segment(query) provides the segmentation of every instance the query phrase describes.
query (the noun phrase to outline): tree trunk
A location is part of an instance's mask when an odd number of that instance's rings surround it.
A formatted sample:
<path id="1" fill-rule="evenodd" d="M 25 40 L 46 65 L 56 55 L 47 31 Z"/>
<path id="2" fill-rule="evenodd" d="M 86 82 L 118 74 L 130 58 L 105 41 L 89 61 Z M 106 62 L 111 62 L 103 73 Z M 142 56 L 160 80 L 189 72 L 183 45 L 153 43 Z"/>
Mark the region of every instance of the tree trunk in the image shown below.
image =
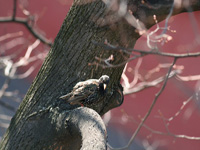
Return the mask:
<path id="1" fill-rule="evenodd" d="M 101 145 L 93 149 L 106 149 L 106 135 L 105 128 L 99 118 L 98 114 L 102 115 L 111 109 L 122 104 L 123 101 L 121 93 L 120 79 L 125 63 L 117 68 L 111 67 L 106 68 L 98 65 L 101 61 L 95 58 L 107 59 L 112 55 L 114 59 L 109 61 L 113 64 L 119 64 L 125 61 L 130 55 L 121 51 L 105 50 L 101 47 L 96 45 L 93 41 L 103 43 L 107 40 L 109 43 L 123 47 L 133 47 L 136 41 L 141 36 L 135 32 L 135 27 L 131 26 L 124 18 L 117 18 L 115 10 L 106 10 L 106 5 L 101 0 L 91 1 L 82 1 L 76 0 L 70 10 L 55 40 L 53 45 L 38 74 L 27 93 L 17 112 L 11 121 L 10 126 L 5 134 L 0 146 L 0 150 L 29 149 L 60 149 L 71 150 L 82 149 L 86 146 L 91 145 L 84 143 L 86 136 L 83 131 L 88 131 L 87 125 L 83 128 L 88 121 L 88 127 L 94 126 L 99 130 L 98 135 L 102 140 L 95 139 L 93 143 L 98 143 Z M 77 82 L 92 78 L 98 78 L 104 74 L 110 76 L 110 82 L 108 86 L 108 95 L 105 100 L 88 108 L 84 108 L 70 105 L 59 99 L 59 97 L 70 92 Z M 168 15 L 172 3 L 168 1 L 167 5 L 161 5 L 165 1 L 161 1 L 160 7 L 156 9 L 141 6 L 140 1 L 130 1 L 127 8 L 132 9 L 133 15 L 137 16 L 148 28 L 155 24 L 153 20 L 152 14 L 156 13 L 160 22 Z M 199 2 L 190 5 L 196 10 L 199 9 Z M 185 9 L 177 9 L 175 13 L 179 13 Z M 94 135 L 96 133 L 94 129 Z"/>

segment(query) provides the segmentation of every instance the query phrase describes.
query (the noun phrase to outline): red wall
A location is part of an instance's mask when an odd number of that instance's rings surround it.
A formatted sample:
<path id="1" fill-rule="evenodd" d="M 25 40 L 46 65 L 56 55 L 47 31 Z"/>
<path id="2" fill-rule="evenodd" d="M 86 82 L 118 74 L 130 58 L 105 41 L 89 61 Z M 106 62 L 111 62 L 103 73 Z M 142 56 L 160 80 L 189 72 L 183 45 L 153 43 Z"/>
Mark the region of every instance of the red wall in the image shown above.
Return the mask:
<path id="1" fill-rule="evenodd" d="M 163 121 L 163 118 L 169 118 L 175 115 L 180 109 L 183 104 L 183 102 L 193 95 L 194 95 L 199 85 L 198 81 L 183 82 L 175 78 L 169 80 L 166 87 L 164 91 L 158 99 L 154 108 L 151 114 L 145 123 L 147 125 L 151 128 L 156 131 L 160 131 L 167 134 L 166 124 L 167 125 L 167 120 Z M 164 44 L 158 43 L 159 51 L 166 52 L 182 54 L 181 53 L 195 52 L 199 52 L 200 44 L 199 39 L 200 41 L 199 32 L 200 26 L 200 22 L 199 18 L 200 12 L 197 12 L 189 14 L 185 13 L 171 18 L 169 22 L 170 29 L 177 31 L 174 33 L 168 31 L 167 34 L 171 35 L 173 39 L 167 43 Z M 121 107 L 114 110 L 113 113 L 118 116 L 121 116 L 121 129 L 131 133 L 136 129 L 137 125 L 133 120 L 140 122 L 140 120 L 145 114 L 149 109 L 152 102 L 155 97 L 155 95 L 160 89 L 162 85 L 158 85 L 157 87 L 147 89 L 135 94 L 125 96 L 125 101 Z M 183 108 L 179 115 L 172 120 L 167 127 L 169 131 L 173 134 L 180 135 L 187 135 L 193 137 L 200 137 L 200 114 L 199 95 L 196 96 Z M 166 148 L 170 150 L 190 150 L 188 149 L 196 150 L 200 150 L 200 141 L 191 140 L 179 138 L 175 138 L 172 136 L 167 136 L 154 134 L 149 130 L 148 130 L 143 127 L 139 135 L 140 138 L 146 137 L 154 144 L 156 139 L 158 143 L 160 141 L 160 146 Z M 179 59 L 176 64 L 176 65 L 180 67 L 184 67 L 180 76 L 199 75 L 200 71 L 199 67 L 200 63 L 200 59 L 195 57 L 191 58 Z M 142 76 L 146 75 L 148 71 L 156 67 L 159 63 L 163 64 L 168 63 L 172 63 L 172 58 L 153 56 L 144 56 L 139 72 Z M 134 49 L 150 50 L 147 46 L 145 37 L 141 37 L 137 42 Z M 150 80 L 154 80 L 157 77 L 163 75 L 168 69 L 161 69 L 161 71 L 155 74 Z M 132 118 L 128 121 L 122 116 L 126 116 L 118 110 L 123 110 Z M 135 66 L 137 61 L 134 61 L 129 63 L 127 68 Z M 130 72 L 125 72 L 129 78 L 133 78 L 134 73 Z M 164 21 L 158 25 L 160 25 L 160 27 L 164 27 Z M 154 30 L 156 28 L 155 26 L 150 30 Z"/>
<path id="2" fill-rule="evenodd" d="M 166 88 L 159 98 L 149 118 L 145 123 L 154 130 L 164 132 L 166 132 L 165 124 L 161 118 L 160 111 L 166 119 L 174 115 L 180 108 L 183 102 L 187 100 L 194 92 L 197 85 L 197 81 L 185 82 L 180 81 L 174 78 L 169 80 Z M 199 34 L 200 25 L 199 16 L 199 12 L 189 14 L 182 14 L 171 18 L 169 22 L 171 29 L 176 31 L 175 33 L 167 32 L 174 39 L 162 45 L 158 42 L 159 47 L 163 52 L 180 53 L 195 52 L 199 51 L 199 45 L 200 41 Z M 141 117 L 143 117 L 148 110 L 156 94 L 160 90 L 161 84 L 156 87 L 147 89 L 136 94 L 125 96 L 125 101 L 122 106 L 112 111 L 113 117 L 115 121 L 111 119 L 110 123 L 122 128 L 119 129 L 130 135 L 133 133 L 137 126 L 137 125 L 133 120 L 139 122 Z M 29 2 L 23 6 L 27 8 L 33 16 L 34 14 L 37 19 L 37 25 L 35 28 L 49 39 L 54 40 L 65 17 L 72 2 L 61 0 L 57 0 L 49 2 L 48 0 L 35 0 Z M 195 99 L 186 105 L 180 114 L 175 119 L 171 121 L 168 128 L 172 134 L 182 134 L 190 136 L 200 136 L 200 132 L 199 128 L 200 124 L 199 104 L 198 106 L 199 100 Z M 200 143 L 199 141 L 176 138 L 169 136 L 153 134 L 149 130 L 142 128 L 139 134 L 140 139 L 145 138 L 150 135 L 149 139 L 152 143 L 156 140 L 159 141 L 161 147 L 172 150 L 186 150 L 190 149 L 195 150 L 200 150 Z M 155 68 L 160 63 L 171 63 L 172 59 L 164 57 L 150 56 L 146 56 L 143 60 L 142 64 L 139 70 L 139 73 L 144 76 L 149 70 Z M 183 66 L 184 69 L 181 75 L 183 76 L 200 74 L 199 66 L 200 62 L 199 58 L 178 59 L 177 65 Z M 29 41 L 29 44 L 36 40 L 29 33 L 26 28 L 21 25 L 13 23 L 8 23 L 6 24 L 0 24 L 0 36 L 10 32 L 23 31 L 23 37 Z M 0 0 L 0 16 L 10 16 L 12 12 L 12 1 Z M 137 49 L 150 50 L 146 45 L 146 38 L 142 37 L 137 41 L 135 48 Z M 41 44 L 33 53 L 39 53 L 45 49 L 48 50 L 44 45 Z M 152 79 L 164 74 L 167 70 L 162 69 L 161 71 L 151 78 Z M 120 110 L 124 110 L 133 119 L 124 119 L 124 113 Z M 137 60 L 129 63 L 128 67 L 135 67 Z M 30 76 L 31 81 L 37 73 L 40 66 L 38 66 L 36 71 Z M 21 10 L 18 9 L 17 16 L 24 16 Z M 127 72 L 128 77 L 133 78 L 133 72 Z M 24 72 L 28 67 L 22 67 L 20 72 Z M 164 27 L 164 22 L 160 23 L 160 27 Z M 18 45 L 16 48 L 22 47 L 22 45 Z M 5 40 L 3 44 L 10 40 Z M 12 53 L 14 49 L 8 52 Z M 153 26 L 152 30 L 156 28 Z M 20 54 L 23 55 L 24 51 Z M 42 64 L 42 60 L 40 64 Z"/>

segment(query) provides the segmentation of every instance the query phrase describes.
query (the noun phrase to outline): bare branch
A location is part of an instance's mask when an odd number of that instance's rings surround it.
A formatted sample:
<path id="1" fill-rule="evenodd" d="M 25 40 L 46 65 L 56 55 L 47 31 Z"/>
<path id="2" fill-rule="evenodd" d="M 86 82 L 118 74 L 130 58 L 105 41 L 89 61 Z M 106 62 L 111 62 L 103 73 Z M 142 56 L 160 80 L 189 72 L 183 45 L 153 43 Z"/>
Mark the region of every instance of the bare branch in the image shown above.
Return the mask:
<path id="1" fill-rule="evenodd" d="M 17 37 L 19 38 L 16 38 L 6 43 L 1 46 L 1 53 L 3 53 L 7 50 L 9 50 L 19 45 L 24 44 L 25 44 L 25 38 L 21 37 Z"/>
<path id="2" fill-rule="evenodd" d="M 174 115 L 175 116 L 169 117 L 171 118 L 166 118 L 162 117 L 165 115 L 161 115 L 161 118 L 169 122 L 165 124 L 167 124 L 168 125 L 170 121 L 171 121 L 181 113 L 181 112 L 189 102 L 193 99 L 195 95 L 192 96 L 185 101 L 183 103 L 180 108 Z M 160 116 L 159 117 L 160 119 Z"/>
<path id="3" fill-rule="evenodd" d="M 138 84 L 134 86 L 134 88 L 129 89 L 125 89 L 124 91 L 124 95 L 127 95 L 138 92 L 150 87 L 154 87 L 164 81 L 165 81 L 165 76 L 161 77 L 152 81 L 148 82 L 144 82 L 138 83 Z M 171 78 L 175 76 L 181 72 L 179 70 L 175 70 L 170 73 L 168 78 Z"/>
<path id="4" fill-rule="evenodd" d="M 136 55 L 132 57 L 127 59 L 127 60 L 119 64 L 117 64 L 115 65 L 110 63 L 110 57 L 106 59 L 98 58 L 100 57 L 96 57 L 94 58 L 100 62 L 96 62 L 96 61 L 92 63 L 89 63 L 89 65 L 96 65 L 100 66 L 105 69 L 106 68 L 114 68 L 122 66 L 126 64 L 126 63 L 141 57 L 144 55 Z"/>
<path id="5" fill-rule="evenodd" d="M 8 87 L 10 82 L 10 78 L 8 76 L 5 80 L 5 81 L 1 89 L 0 90 L 0 100 L 2 98 L 5 92 Z"/>
<path id="6" fill-rule="evenodd" d="M 7 40 L 5 39 L 16 37 L 23 35 L 23 32 L 21 31 L 17 31 L 19 32 L 12 33 L 8 33 L 2 36 L 0 36 L 0 41 Z"/>
<path id="7" fill-rule="evenodd" d="M 79 132 L 81 134 L 82 138 L 82 143 L 81 150 L 93 150 L 91 149 L 100 150 L 105 150 L 106 148 L 106 144 L 107 134 L 105 125 L 102 120 L 100 115 L 95 111 L 92 109 L 85 107 L 80 107 L 71 111 L 71 113 L 65 113 L 67 114 L 66 125 L 66 129 L 71 131 L 72 129 L 74 130 L 73 133 L 75 132 Z"/>
<path id="8" fill-rule="evenodd" d="M 118 50 L 116 51 L 120 50 L 124 51 L 133 52 L 140 53 L 142 56 L 147 55 L 156 55 L 168 57 L 177 58 L 195 57 L 199 57 L 200 56 L 200 52 L 192 53 L 186 53 L 182 54 L 170 53 L 155 51 L 149 51 L 134 49 L 121 47 L 113 46 L 115 45 L 110 46 L 111 44 L 109 46 L 103 43 L 101 43 L 93 41 L 94 44 L 100 46 L 101 46 L 106 50 Z"/>
<path id="9" fill-rule="evenodd" d="M 177 58 L 174 58 L 174 60 L 168 71 L 168 73 L 166 75 L 163 85 L 160 90 L 155 96 L 155 98 L 152 103 L 148 111 L 140 123 L 132 136 L 127 145 L 128 146 L 126 146 L 122 148 L 118 148 L 115 150 L 121 150 L 128 149 L 134 140 L 136 136 L 140 130 L 146 120 L 151 113 L 152 110 L 159 97 L 164 90 L 166 86 L 169 76 L 173 67 L 177 60 Z"/>
<path id="10" fill-rule="evenodd" d="M 200 75 L 196 75 L 184 76 L 177 75 L 176 77 L 178 77 L 176 78 L 182 81 L 195 81 L 200 80 Z"/>
<path id="11" fill-rule="evenodd" d="M 0 17 L 0 23 L 16 23 L 24 25 L 35 38 L 40 40 L 43 43 L 49 46 L 52 46 L 52 42 L 44 37 L 40 34 L 34 29 L 33 28 L 29 23 L 29 18 L 26 18 L 16 17 L 17 5 L 17 0 L 13 0 L 13 12 L 12 17 Z"/>
<path id="12" fill-rule="evenodd" d="M 12 19 L 15 20 L 17 7 L 17 0 L 13 0 L 13 12 Z"/>
<path id="13" fill-rule="evenodd" d="M 163 132 L 156 130 L 153 129 L 144 123 L 143 126 L 145 128 L 151 132 L 151 133 L 160 135 L 169 136 L 177 138 L 181 138 L 191 140 L 200 140 L 200 137 L 191 136 L 185 135 L 174 134 L 169 132 L 165 133 L 167 132 Z M 130 116 L 123 110 L 123 113 L 125 116 L 126 117 L 132 122 L 138 124 L 140 123 L 134 119 Z"/>
<path id="14" fill-rule="evenodd" d="M 125 73 L 125 71 L 127 67 L 127 64 L 122 75 L 123 82 L 121 83 L 124 84 L 124 87 L 129 89 L 135 86 L 139 79 L 139 75 L 140 77 L 139 73 L 139 69 L 142 63 L 142 60 L 144 59 L 140 58 L 139 58 L 137 63 L 134 69 L 134 77 L 133 81 L 129 82 L 129 80 Z"/>
<path id="15" fill-rule="evenodd" d="M 0 17 L 0 23 L 14 23 L 12 22 L 24 25 L 35 38 L 38 39 L 43 43 L 49 46 L 52 46 L 52 42 L 47 39 L 40 34 L 34 29 L 33 29 L 31 25 L 29 25 L 28 20 L 28 19 L 17 17 L 15 17 L 14 21 L 13 18 L 7 17 Z"/>
<path id="16" fill-rule="evenodd" d="M 169 70 L 165 78 L 163 85 L 160 90 L 155 96 L 155 99 L 154 99 L 152 104 L 151 105 L 149 110 L 142 120 L 135 132 L 131 138 L 127 146 L 128 147 L 131 145 L 134 139 L 139 131 L 143 124 L 150 114 L 154 106 L 157 101 L 158 98 L 161 94 L 165 88 L 170 74 L 173 67 L 176 62 L 177 59 L 175 58 L 170 68 L 169 69 Z"/>

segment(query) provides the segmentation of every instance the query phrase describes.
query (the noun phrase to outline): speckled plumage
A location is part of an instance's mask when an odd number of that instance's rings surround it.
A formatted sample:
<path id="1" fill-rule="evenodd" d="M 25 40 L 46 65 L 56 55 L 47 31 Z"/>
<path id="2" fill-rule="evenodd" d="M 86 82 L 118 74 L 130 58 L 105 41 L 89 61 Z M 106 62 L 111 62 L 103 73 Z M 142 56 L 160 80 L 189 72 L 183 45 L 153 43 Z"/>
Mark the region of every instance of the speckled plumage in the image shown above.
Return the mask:
<path id="1" fill-rule="evenodd" d="M 105 95 L 106 91 L 106 87 L 109 82 L 109 78 L 107 75 L 103 75 L 98 79 L 90 79 L 85 81 L 79 82 L 74 86 L 72 91 L 69 93 L 60 97 L 62 99 L 64 99 L 68 102 L 73 105 L 76 104 L 89 105 L 93 103 L 97 102 Z"/>

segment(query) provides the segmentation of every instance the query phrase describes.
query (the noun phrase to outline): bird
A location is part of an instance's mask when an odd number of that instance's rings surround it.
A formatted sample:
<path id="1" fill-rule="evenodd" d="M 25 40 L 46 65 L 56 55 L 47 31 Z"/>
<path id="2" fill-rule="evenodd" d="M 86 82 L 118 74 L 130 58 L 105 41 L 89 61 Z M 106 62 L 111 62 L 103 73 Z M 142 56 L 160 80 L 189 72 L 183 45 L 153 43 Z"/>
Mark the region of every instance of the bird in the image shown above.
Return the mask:
<path id="1" fill-rule="evenodd" d="M 65 100 L 69 103 L 73 105 L 78 104 L 79 104 L 83 106 L 85 105 L 89 105 L 99 101 L 104 97 L 107 91 L 107 86 L 109 82 L 110 79 L 108 75 L 103 75 L 98 79 L 89 79 L 85 81 L 78 82 L 73 88 L 73 90 L 69 93 L 60 97 L 60 99 L 64 99 Z"/>

